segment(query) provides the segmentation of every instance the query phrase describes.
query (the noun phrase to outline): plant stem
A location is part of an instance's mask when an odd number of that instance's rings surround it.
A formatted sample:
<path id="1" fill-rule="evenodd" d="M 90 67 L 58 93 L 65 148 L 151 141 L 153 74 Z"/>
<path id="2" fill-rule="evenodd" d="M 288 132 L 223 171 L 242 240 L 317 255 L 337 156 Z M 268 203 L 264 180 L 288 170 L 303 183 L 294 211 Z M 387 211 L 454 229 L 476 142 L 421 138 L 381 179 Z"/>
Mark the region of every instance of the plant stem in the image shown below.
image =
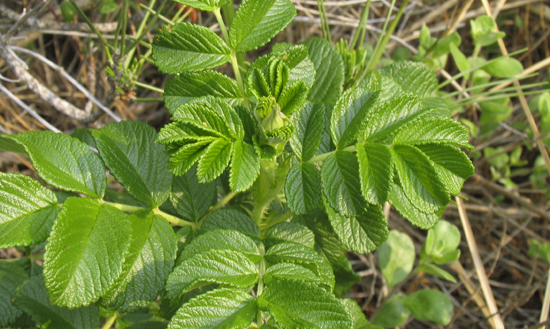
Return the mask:
<path id="1" fill-rule="evenodd" d="M 69 0 L 79 15 L 85 22 L 89 27 L 98 37 L 107 49 L 109 49 L 109 48 L 114 50 L 112 46 L 105 40 L 102 34 L 95 26 L 82 10 L 76 3 L 75 0 Z M 110 61 L 112 64 L 112 59 L 110 56 L 110 52 L 108 53 Z"/>
<path id="2" fill-rule="evenodd" d="M 233 48 L 230 57 L 232 66 L 238 86 L 240 90 L 242 95 L 244 96 L 244 86 L 239 67 L 238 63 L 237 54 Z M 220 27 L 222 33 L 227 45 L 231 48 L 229 36 L 223 19 L 221 13 L 220 8 L 217 7 L 213 12 L 215 16 Z"/>
<path id="3" fill-rule="evenodd" d="M 258 248 L 260 252 L 261 260 L 258 266 L 260 276 L 256 293 L 257 298 L 263 294 L 264 285 L 263 281 L 263 277 L 266 271 L 266 262 L 264 257 L 265 255 L 265 247 L 264 245 L 261 241 L 258 246 Z M 262 312 L 259 308 L 257 314 L 257 322 L 258 326 L 261 326 L 263 322 L 263 316 Z"/>
<path id="4" fill-rule="evenodd" d="M 391 7 L 383 30 L 383 34 L 379 40 L 376 46 L 375 51 L 366 69 L 365 74 L 373 70 L 374 70 L 380 59 L 384 51 L 385 47 L 389 41 L 391 36 L 397 25 L 403 13 L 409 2 L 409 0 L 405 0 L 401 6 L 395 18 L 392 22 L 388 30 L 386 30 L 386 26 L 390 16 L 395 4 L 395 0 L 394 0 Z"/>
<path id="5" fill-rule="evenodd" d="M 355 45 L 356 46 L 358 41 L 361 40 L 360 44 L 359 42 L 359 47 L 362 47 L 364 41 L 366 29 L 366 25 L 368 18 L 369 11 L 371 0 L 367 0 L 366 4 L 364 9 L 360 20 L 359 25 L 351 42 L 348 49 L 350 50 L 355 49 Z"/>
<path id="6" fill-rule="evenodd" d="M 102 202 L 109 205 L 110 205 L 122 211 L 127 212 L 134 212 L 139 211 L 145 209 L 144 207 L 127 205 L 123 204 L 116 203 L 105 201 Z"/>
<path id="7" fill-rule="evenodd" d="M 116 320 L 118 316 L 118 314 L 116 313 L 108 319 L 102 327 L 102 329 L 110 329 Z"/>
<path id="8" fill-rule="evenodd" d="M 135 97 L 137 98 L 133 98 L 133 101 L 138 102 L 143 102 L 147 103 L 154 102 L 162 102 L 165 100 L 162 98 L 139 98 Z"/>
<path id="9" fill-rule="evenodd" d="M 157 208 L 153 209 L 154 213 L 163 217 L 174 226 L 182 226 L 180 227 L 186 226 L 190 226 L 195 229 L 197 229 L 197 223 L 191 222 L 186 221 L 179 218 L 166 213 L 162 211 L 157 207 Z"/>
<path id="10" fill-rule="evenodd" d="M 204 215 L 198 222 L 198 229 L 201 226 L 204 219 L 208 217 L 211 213 L 223 207 L 239 193 L 235 192 L 231 192 L 225 196 Z"/>
<path id="11" fill-rule="evenodd" d="M 164 93 L 164 90 L 147 84 L 139 82 L 140 81 L 133 81 L 132 83 L 137 86 L 144 88 L 161 93 Z"/>
<path id="12" fill-rule="evenodd" d="M 197 228 L 197 224 L 193 222 L 189 222 L 181 219 L 177 217 L 173 216 L 162 211 L 158 208 L 152 209 L 154 213 L 163 217 L 174 226 L 192 226 L 193 228 Z M 127 212 L 131 212 L 131 213 L 146 209 L 151 209 L 146 207 L 134 206 L 116 203 L 105 201 L 102 203 L 108 204 L 122 211 Z"/>
<path id="13" fill-rule="evenodd" d="M 331 155 L 336 153 L 339 149 L 334 151 L 322 154 L 319 155 L 314 157 L 307 161 L 307 162 L 312 163 L 320 162 L 323 161 Z M 356 152 L 356 147 L 353 145 L 340 150 L 340 152 L 341 151 L 352 152 Z"/>

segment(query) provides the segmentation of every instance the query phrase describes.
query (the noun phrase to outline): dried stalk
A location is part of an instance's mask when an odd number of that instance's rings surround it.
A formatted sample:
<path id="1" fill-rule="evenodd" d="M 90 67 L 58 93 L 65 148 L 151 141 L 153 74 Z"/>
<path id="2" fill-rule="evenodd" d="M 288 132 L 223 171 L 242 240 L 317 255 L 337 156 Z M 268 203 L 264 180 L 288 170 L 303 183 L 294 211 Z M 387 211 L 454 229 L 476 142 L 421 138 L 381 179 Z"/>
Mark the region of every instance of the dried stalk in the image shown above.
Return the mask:
<path id="1" fill-rule="evenodd" d="M 457 197 L 456 201 L 458 208 L 461 221 L 466 238 L 472 257 L 480 285 L 482 289 L 485 300 L 491 315 L 489 320 L 494 329 L 503 329 L 505 328 L 494 298 L 483 264 L 480 256 L 472 229 L 461 198 Z"/>

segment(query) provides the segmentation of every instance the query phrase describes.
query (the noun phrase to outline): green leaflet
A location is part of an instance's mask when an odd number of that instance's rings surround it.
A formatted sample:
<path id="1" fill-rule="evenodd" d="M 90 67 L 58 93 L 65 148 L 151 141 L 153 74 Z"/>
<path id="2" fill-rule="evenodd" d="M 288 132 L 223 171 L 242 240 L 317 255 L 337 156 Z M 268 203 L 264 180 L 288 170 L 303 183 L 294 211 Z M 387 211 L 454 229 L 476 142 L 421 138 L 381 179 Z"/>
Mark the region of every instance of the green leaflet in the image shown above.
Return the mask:
<path id="1" fill-rule="evenodd" d="M 285 263 L 294 263 L 305 267 L 311 270 L 321 278 L 321 282 L 327 291 L 332 291 L 334 287 L 334 275 L 330 266 L 327 261 L 312 249 L 301 244 L 289 242 L 284 242 L 273 246 L 268 249 L 264 257 L 266 261 L 272 264 Z"/>
<path id="2" fill-rule="evenodd" d="M 344 80 L 344 65 L 340 55 L 334 46 L 324 39 L 316 38 L 310 38 L 303 43 L 308 48 L 309 56 L 315 67 L 315 81 L 310 91 L 308 99 L 314 103 L 319 103 L 329 105 L 334 105 L 339 98 L 342 92 Z"/>
<path id="3" fill-rule="evenodd" d="M 174 299 L 179 297 L 185 292 L 213 283 L 230 286 L 243 289 L 251 287 L 256 284 L 260 277 L 257 267 L 243 254 L 239 252 L 230 250 L 219 250 L 215 249 L 198 254 L 186 260 L 179 264 L 169 276 L 166 284 L 166 288 L 169 298 Z"/>
<path id="4" fill-rule="evenodd" d="M 230 0 L 175 0 L 176 2 L 204 11 L 213 11 L 217 8 L 219 8 L 226 4 L 230 2 Z"/>
<path id="5" fill-rule="evenodd" d="M 383 204 L 387 201 L 393 178 L 393 170 L 391 154 L 389 148 L 383 144 L 369 143 L 365 144 L 357 143 L 356 146 L 359 165 L 359 174 L 361 182 L 361 190 L 363 195 L 368 202 L 375 204 Z"/>
<path id="6" fill-rule="evenodd" d="M 394 162 L 397 173 L 405 194 L 412 204 L 416 208 L 423 212 L 432 213 L 447 205 L 450 201 L 449 192 L 445 184 L 440 179 L 433 163 L 428 157 L 417 148 L 412 146 L 397 145 L 391 149 Z"/>
<path id="7" fill-rule="evenodd" d="M 203 155 L 207 147 L 213 140 L 205 140 L 183 146 L 175 151 L 169 152 L 170 156 L 168 168 L 170 172 L 176 176 L 184 175 Z"/>
<path id="8" fill-rule="evenodd" d="M 324 194 L 332 208 L 342 215 L 353 216 L 363 213 L 367 205 L 361 193 L 361 186 L 359 180 L 359 165 L 356 157 L 354 153 L 343 151 L 338 151 L 334 154 L 332 154 L 324 161 L 321 173 L 321 178 Z"/>
<path id="9" fill-rule="evenodd" d="M 215 182 L 200 184 L 196 176 L 196 167 L 192 167 L 186 174 L 178 177 L 174 177 L 170 198 L 171 203 L 178 215 L 190 221 L 197 221 L 206 214 L 209 208 L 213 205 L 216 200 L 216 186 Z"/>
<path id="10" fill-rule="evenodd" d="M 260 173 L 260 159 L 254 148 L 254 146 L 238 139 L 234 144 L 231 161 L 230 174 L 229 179 L 230 187 L 233 192 L 242 192 L 248 190 L 252 185 Z"/>
<path id="11" fill-rule="evenodd" d="M 415 251 L 412 239 L 405 233 L 394 230 L 392 230 L 389 235 L 387 241 L 380 247 L 378 257 L 380 267 L 386 281 L 390 290 L 395 285 L 404 280 L 411 271 L 413 267 L 415 258 Z"/>
<path id="12" fill-rule="evenodd" d="M 317 208 L 321 198 L 320 192 L 321 186 L 321 182 L 319 170 L 313 164 L 305 162 L 305 163 L 294 165 L 290 170 L 287 176 L 285 184 L 285 193 L 288 206 L 293 214 L 305 214 Z"/>
<path id="13" fill-rule="evenodd" d="M 258 58 L 251 64 L 247 72 L 245 81 L 248 81 L 250 74 L 252 74 L 256 71 L 253 69 L 258 69 L 261 71 L 266 67 L 269 60 L 275 57 L 281 59 L 289 67 L 288 83 L 292 84 L 296 82 L 303 81 L 309 89 L 313 85 L 315 77 L 315 67 L 309 57 L 307 47 L 303 45 L 295 45 L 283 51 L 279 52 L 273 52 Z"/>
<path id="14" fill-rule="evenodd" d="M 269 311 L 273 316 L 281 328 L 288 329 L 295 329 L 299 328 L 310 329 L 314 328 L 331 329 L 347 329 L 352 328 L 352 321 L 344 305 L 331 293 L 325 291 L 317 286 L 295 282 L 292 283 L 272 281 L 267 287 L 262 295 L 257 298 L 258 304 L 261 310 Z"/>
<path id="15" fill-rule="evenodd" d="M 172 115 L 180 105 L 208 96 L 212 96 L 223 99 L 232 104 L 238 102 L 242 96 L 235 81 L 227 76 L 216 71 L 208 70 L 197 73 L 185 73 L 172 77 L 165 85 L 163 96 L 166 107 Z"/>
<path id="16" fill-rule="evenodd" d="M 3 150 L 20 152 L 24 147 L 25 151 L 20 153 L 28 154 L 38 175 L 47 183 L 60 189 L 88 195 L 95 198 L 103 198 L 106 187 L 106 180 L 105 169 L 98 156 L 89 149 L 88 145 L 66 134 L 57 134 L 50 131 L 32 131 L 13 135 L 1 135 L 0 140 L 9 140 L 10 142 L 0 144 Z M 15 142 L 20 146 L 14 146 Z"/>
<path id="17" fill-rule="evenodd" d="M 271 227 L 265 232 L 264 243 L 267 248 L 269 248 L 274 245 L 284 242 L 291 242 L 301 244 L 309 248 L 313 249 L 315 242 L 315 236 L 312 231 L 305 226 L 297 223 L 291 222 L 284 222 L 282 223 L 278 223 Z"/>
<path id="18" fill-rule="evenodd" d="M 381 91 L 381 102 L 385 102 L 390 99 L 403 93 L 408 93 L 413 94 L 421 99 L 438 97 L 439 84 L 437 77 L 432 68 L 422 63 L 407 61 L 399 61 L 387 66 L 380 70 L 371 72 L 358 86 L 373 91 Z"/>
<path id="19" fill-rule="evenodd" d="M 295 220 L 302 222 L 313 232 L 315 236 L 316 250 L 324 256 L 328 260 L 332 267 L 335 279 L 334 295 L 341 296 L 348 292 L 354 284 L 358 282 L 361 278 L 355 274 L 349 261 L 344 254 L 346 250 L 338 238 L 331 226 L 326 214 L 320 211 L 316 211 L 307 215 L 299 217 L 295 217 Z"/>
<path id="20" fill-rule="evenodd" d="M 23 175 L 0 173 L 0 249 L 18 246 L 25 246 L 39 243 L 43 241 L 47 238 L 52 225 L 60 210 L 57 206 L 57 199 L 54 193 L 50 190 L 44 187 L 38 182 L 29 177 Z"/>
<path id="21" fill-rule="evenodd" d="M 244 255 L 253 263 L 258 263 L 261 259 L 260 252 L 254 241 L 239 231 L 223 229 L 216 229 L 202 234 L 195 238 L 185 247 L 178 260 L 178 266 L 184 261 L 189 259 L 198 254 L 207 252 L 213 250 L 226 250 L 238 252 Z"/>
<path id="22" fill-rule="evenodd" d="M 375 316 L 373 320 L 373 324 L 386 328 L 392 328 L 401 326 L 406 323 L 410 316 L 410 311 L 403 305 L 402 300 L 405 297 L 399 294 L 395 294 L 388 300 L 378 312 Z"/>
<path id="23" fill-rule="evenodd" d="M 187 122 L 187 119 L 194 121 L 195 125 L 202 129 L 206 128 L 213 131 L 221 137 L 239 139 L 244 139 L 244 133 L 243 125 L 239 116 L 235 110 L 224 100 L 212 96 L 208 96 L 181 106 L 174 111 L 173 121 Z M 197 131 L 193 134 L 200 136 L 205 134 Z"/>
<path id="24" fill-rule="evenodd" d="M 54 225 L 46 247 L 46 252 L 44 256 L 44 275 L 49 294 L 53 303 L 60 306 L 77 307 L 89 304 L 97 300 L 110 289 L 112 284 L 122 271 L 122 264 L 131 240 L 130 221 L 125 213 L 111 206 L 104 204 L 97 200 L 71 197 L 67 199 L 61 212 Z"/>
<path id="25" fill-rule="evenodd" d="M 467 155 L 454 146 L 448 145 L 427 144 L 416 146 L 435 163 L 435 168 L 441 181 L 444 182 L 449 191 L 453 195 L 459 195 L 465 181 L 469 177 L 475 173 L 475 169 Z"/>
<path id="26" fill-rule="evenodd" d="M 523 67 L 520 61 L 516 59 L 512 58 L 501 58 L 490 62 L 486 65 L 480 68 L 490 74 L 491 76 L 499 78 L 510 78 L 518 75 L 523 72 Z"/>
<path id="27" fill-rule="evenodd" d="M 422 212 L 418 208 L 414 206 L 406 195 L 401 186 L 394 184 L 389 195 L 389 201 L 403 217 L 407 219 L 410 223 L 423 229 L 429 229 L 437 223 L 441 217 L 445 209 L 445 206 L 431 213 Z"/>
<path id="28" fill-rule="evenodd" d="M 376 108 L 371 111 L 367 119 L 368 123 L 362 133 L 362 140 L 372 142 L 382 142 L 392 137 L 400 128 L 424 115 L 427 111 L 422 106 L 419 100 L 415 95 L 409 94 L 405 94 L 393 98 L 387 101 L 380 99 L 379 104 Z"/>
<path id="29" fill-rule="evenodd" d="M 229 40 L 232 48 L 241 53 L 256 49 L 266 44 L 289 24 L 290 24 L 296 15 L 296 10 L 293 4 L 287 0 L 245 0 L 239 7 L 237 12 L 231 24 L 229 32 Z"/>
<path id="30" fill-rule="evenodd" d="M 319 149 L 322 139 L 323 133 L 325 126 L 325 106 L 319 104 L 307 103 L 301 110 L 293 115 L 291 119 L 292 126 L 295 127 L 295 131 L 289 141 L 295 155 L 302 159 L 303 161 L 307 161 L 315 155 Z"/>
<path id="31" fill-rule="evenodd" d="M 17 291 L 28 279 L 28 275 L 24 269 L 16 263 L 0 262 L 0 326 L 6 327 L 23 315 L 23 312 L 12 304 L 12 300 L 15 296 Z"/>
<path id="32" fill-rule="evenodd" d="M 223 288 L 207 292 L 192 299 L 181 307 L 171 321 L 168 327 L 170 329 L 214 328 L 237 329 L 248 327 L 255 318 L 257 311 L 257 303 L 253 296 L 243 291 L 231 289 Z"/>
<path id="33" fill-rule="evenodd" d="M 209 28 L 189 23 L 179 23 L 171 26 L 167 26 L 157 34 L 152 44 L 153 56 L 156 65 L 160 71 L 167 74 L 171 74 L 200 71 L 213 68 L 228 62 L 230 59 L 231 50 L 220 37 Z"/>
<path id="34" fill-rule="evenodd" d="M 48 293 L 44 284 L 44 277 L 41 275 L 36 275 L 25 283 L 14 300 L 16 306 L 32 316 L 33 320 L 38 324 L 47 326 L 53 329 L 61 328 L 66 329 L 94 329 L 99 328 L 99 309 L 95 304 L 85 307 L 70 309 L 50 304 Z"/>
<path id="35" fill-rule="evenodd" d="M 168 158 L 164 151 L 165 147 L 154 143 L 157 137 L 155 129 L 144 122 L 134 121 L 124 121 L 117 123 L 113 123 L 98 130 L 92 130 L 91 133 L 95 140 L 100 155 L 110 172 L 125 189 L 134 197 L 148 206 L 154 208 L 165 202 L 169 196 L 172 183 L 172 176 L 166 169 L 168 165 Z"/>
<path id="36" fill-rule="evenodd" d="M 373 92 L 362 89 L 352 88 L 345 91 L 336 104 L 332 112 L 330 129 L 332 140 L 339 150 L 354 143 L 360 132 L 365 129 L 366 121 L 367 117 L 374 108 L 378 101 L 380 94 L 379 92 Z"/>
<path id="37" fill-rule="evenodd" d="M 361 215 L 351 217 L 343 216 L 337 213 L 325 202 L 325 209 L 332 227 L 347 250 L 355 251 L 361 253 L 369 253 L 373 251 L 377 248 L 387 239 L 389 232 L 383 211 L 380 205 L 368 205 L 365 213 Z"/>
<path id="38" fill-rule="evenodd" d="M 461 235 L 459 229 L 454 225 L 447 221 L 441 220 L 429 231 L 426 240 L 422 247 L 420 258 L 420 263 L 428 262 L 432 262 L 436 264 L 446 264 L 458 259 L 460 255 L 460 250 L 458 249 L 461 239 Z"/>
<path id="39" fill-rule="evenodd" d="M 467 128 L 461 124 L 451 119 L 441 118 L 428 118 L 421 121 L 414 121 L 402 128 L 393 139 L 393 144 L 398 145 L 412 145 L 435 144 L 448 144 L 463 147 L 469 150 L 473 148 L 472 147 L 469 142 L 469 134 Z"/>
<path id="40" fill-rule="evenodd" d="M 341 300 L 342 304 L 346 307 L 348 313 L 351 316 L 353 323 L 352 329 L 368 329 L 372 326 L 366 318 L 361 308 L 355 300 L 349 298 L 345 298 Z"/>
<path id="41" fill-rule="evenodd" d="M 291 263 L 280 263 L 269 267 L 263 277 L 263 281 L 267 284 L 275 280 L 282 281 L 294 281 L 303 282 L 320 283 L 321 279 L 310 270 L 302 266 Z"/>
<path id="42" fill-rule="evenodd" d="M 455 283 L 457 282 L 453 275 L 437 266 L 433 264 L 429 263 L 422 263 L 424 264 L 419 264 L 417 268 L 419 272 L 423 272 L 427 274 L 432 275 L 445 280 Z"/>
<path id="43" fill-rule="evenodd" d="M 282 111 L 285 115 L 289 116 L 298 110 L 306 103 L 309 90 L 304 81 L 299 81 L 292 84 L 289 84 L 285 86 L 278 100 L 280 106 Z"/>
<path id="44" fill-rule="evenodd" d="M 156 215 L 150 210 L 143 210 L 129 217 L 132 230 L 131 234 L 132 240 L 122 266 L 122 272 L 112 285 L 111 289 L 104 297 L 103 303 L 112 308 L 123 312 L 134 311 L 146 305 L 157 297 L 172 269 L 177 251 L 177 243 L 175 234 L 171 226 L 163 217 Z"/>
<path id="45" fill-rule="evenodd" d="M 441 291 L 430 289 L 425 289 L 423 290 L 419 290 L 403 299 L 402 302 L 415 318 L 422 321 L 431 321 L 443 325 L 449 324 L 451 320 L 453 311 L 453 306 L 448 296 Z"/>
<path id="46" fill-rule="evenodd" d="M 233 144 L 229 141 L 224 139 L 218 139 L 209 145 L 200 159 L 197 168 L 197 176 L 200 183 L 211 182 L 221 175 L 229 163 L 231 156 Z"/>
<path id="47" fill-rule="evenodd" d="M 226 229 L 235 230 L 253 238 L 259 238 L 261 234 L 257 224 L 253 222 L 249 216 L 238 210 L 226 207 L 221 209 L 216 210 L 205 219 L 201 228 L 202 231 L 209 231 L 217 229 Z"/>

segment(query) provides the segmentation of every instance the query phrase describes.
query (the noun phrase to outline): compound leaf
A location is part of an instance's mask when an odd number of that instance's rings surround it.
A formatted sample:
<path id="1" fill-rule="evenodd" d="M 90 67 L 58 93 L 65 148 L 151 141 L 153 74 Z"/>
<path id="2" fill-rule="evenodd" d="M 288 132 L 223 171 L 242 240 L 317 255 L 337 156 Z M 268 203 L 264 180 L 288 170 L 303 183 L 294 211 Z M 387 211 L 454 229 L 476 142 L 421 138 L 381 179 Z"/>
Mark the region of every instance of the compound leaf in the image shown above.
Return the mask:
<path id="1" fill-rule="evenodd" d="M 352 328 L 352 321 L 344 305 L 332 294 L 322 289 L 315 285 L 295 282 L 294 283 L 273 281 L 257 299 L 260 309 L 270 312 L 273 316 L 281 328 L 288 329 L 295 329 L 299 328 L 310 329 L 314 328 L 331 329 L 347 329 Z"/>
<path id="2" fill-rule="evenodd" d="M 308 103 L 297 113 L 292 116 L 292 125 L 295 127 L 295 131 L 289 141 L 295 155 L 302 159 L 303 161 L 307 161 L 316 154 L 320 146 L 325 126 L 325 106 L 318 104 Z"/>
<path id="3" fill-rule="evenodd" d="M 191 221 L 197 221 L 207 213 L 208 209 L 212 206 L 216 199 L 216 186 L 215 182 L 207 183 L 199 183 L 196 174 L 196 167 L 193 167 L 182 176 L 174 177 L 170 198 L 171 203 L 178 215 Z"/>
<path id="4" fill-rule="evenodd" d="M 193 101 L 202 97 L 211 96 L 223 99 L 230 103 L 236 103 L 242 96 L 235 81 L 227 76 L 216 71 L 210 70 L 198 73 L 185 73 L 172 77 L 165 85 L 163 96 L 166 108 L 173 114 L 174 110 L 183 104 Z"/>
<path id="5" fill-rule="evenodd" d="M 336 104 L 332 112 L 331 123 L 330 127 L 332 139 L 336 146 L 341 149 L 353 144 L 358 135 L 365 127 L 367 117 L 378 101 L 380 92 L 373 92 L 358 88 L 351 88 L 342 95 Z"/>
<path id="6" fill-rule="evenodd" d="M 366 206 L 365 200 L 361 194 L 361 187 L 359 179 L 359 165 L 356 157 L 354 153 L 343 151 L 338 151 L 334 154 L 332 154 L 324 161 L 321 173 L 321 178 L 324 194 L 332 208 L 342 215 L 353 216 L 363 213 Z"/>
<path id="7" fill-rule="evenodd" d="M 48 296 L 48 292 L 44 284 L 44 277 L 41 275 L 36 275 L 25 283 L 14 300 L 14 305 L 23 310 L 30 315 L 37 324 L 47 326 L 49 328 L 84 329 L 94 329 L 99 328 L 99 308 L 94 304 L 86 307 L 82 307 L 75 309 L 69 309 L 65 307 L 60 307 L 51 304 Z"/>
<path id="8" fill-rule="evenodd" d="M 355 251 L 361 253 L 370 253 L 380 246 L 388 237 L 389 232 L 383 211 L 380 205 L 368 205 L 366 213 L 358 216 L 347 217 L 337 213 L 327 204 L 324 205 L 331 225 L 338 236 L 340 240 L 347 250 Z"/>
<path id="9" fill-rule="evenodd" d="M 285 184 L 285 192 L 287 204 L 293 214 L 305 214 L 317 208 L 321 198 L 320 191 L 321 187 L 320 174 L 316 166 L 306 162 L 301 164 L 297 164 L 292 167 L 289 172 Z"/>
<path id="10" fill-rule="evenodd" d="M 223 288 L 207 292 L 192 299 L 180 308 L 170 322 L 168 329 L 185 329 L 208 328 L 240 329 L 248 327 L 254 319 L 257 313 L 257 303 L 253 296 L 243 291 L 233 289 Z"/>
<path id="11" fill-rule="evenodd" d="M 19 288 L 24 285 L 28 278 L 28 274 L 22 267 L 15 263 L 0 262 L 0 326 L 4 327 L 8 327 L 9 324 L 17 320 L 24 313 L 12 304 L 12 300 L 15 296 Z"/>
<path id="12" fill-rule="evenodd" d="M 25 149 L 23 153 L 28 154 L 38 175 L 47 183 L 59 189 L 80 193 L 96 198 L 103 198 L 106 187 L 106 180 L 105 169 L 98 156 L 84 143 L 75 138 L 65 134 L 48 131 L 33 131 L 24 133 L 11 135 L 1 135 L 0 140 L 7 139 L 14 142 L 9 145 L 17 143 L 21 146 L 4 148 L 4 143 L 0 144 L 3 149 L 10 151 L 21 151 Z"/>
<path id="13" fill-rule="evenodd" d="M 180 263 L 169 276 L 166 284 L 166 288 L 169 298 L 173 299 L 179 297 L 184 293 L 193 289 L 213 283 L 221 284 L 243 289 L 251 287 L 256 283 L 260 277 L 257 266 L 249 260 L 245 255 L 239 252 L 230 250 L 211 250 L 199 254 Z"/>
<path id="14" fill-rule="evenodd" d="M 290 24 L 296 15 L 296 10 L 293 4 L 287 0 L 244 0 L 240 6 L 231 24 L 229 32 L 229 40 L 233 49 L 241 53 L 256 49 L 266 44 L 289 24 Z"/>
<path id="15" fill-rule="evenodd" d="M 237 140 L 234 144 L 232 155 L 229 180 L 230 185 L 232 192 L 242 192 L 248 190 L 252 185 L 260 173 L 260 159 L 255 150 L 253 145 L 248 144 L 241 140 Z"/>
<path id="16" fill-rule="evenodd" d="M 443 118 L 429 118 L 420 122 L 414 121 L 402 128 L 393 139 L 393 144 L 398 145 L 400 144 L 407 145 L 440 144 L 449 144 L 463 147 L 470 150 L 472 147 L 469 142 L 469 136 L 468 129 L 461 124 L 451 119 Z"/>
<path id="17" fill-rule="evenodd" d="M 362 144 L 358 143 L 356 146 L 359 165 L 359 174 L 361 182 L 361 191 L 368 202 L 375 204 L 381 204 L 386 203 L 390 189 L 393 177 L 393 171 L 391 153 L 389 148 L 383 144 L 371 143 Z"/>
<path id="18" fill-rule="evenodd" d="M 417 147 L 402 145 L 397 145 L 392 149 L 392 153 L 401 185 L 405 194 L 414 206 L 423 212 L 433 213 L 450 202 L 449 192 L 444 184 L 439 178 L 433 162 L 423 153 Z"/>
<path id="19" fill-rule="evenodd" d="M 57 206 L 57 199 L 54 193 L 50 190 L 44 187 L 38 182 L 27 176 L 15 174 L 0 173 L 0 249 L 23 245 L 25 246 L 39 243 L 46 240 L 55 219 L 60 210 Z"/>
<path id="20" fill-rule="evenodd" d="M 310 38 L 303 43 L 308 49 L 309 56 L 315 67 L 315 81 L 310 91 L 308 99 L 314 103 L 319 103 L 329 105 L 334 105 L 340 97 L 343 88 L 344 78 L 344 66 L 342 58 L 334 46 L 324 39 L 316 38 Z"/>
<path id="21" fill-rule="evenodd" d="M 44 272 L 45 280 L 52 302 L 60 306 L 79 307 L 96 301 L 110 289 L 113 282 L 121 274 L 123 261 L 131 240 L 130 221 L 125 213 L 107 204 L 103 204 L 97 200 L 71 197 L 66 200 L 62 211 L 53 226 L 44 257 Z"/>
<path id="22" fill-rule="evenodd" d="M 175 234 L 171 226 L 163 217 L 156 215 L 150 210 L 143 210 L 129 217 L 132 230 L 131 234 L 132 240 L 122 266 L 122 273 L 114 282 L 111 289 L 104 297 L 104 302 L 112 308 L 124 312 L 133 311 L 145 306 L 157 297 L 172 269 L 177 251 L 177 243 Z"/>
<path id="23" fill-rule="evenodd" d="M 167 26 L 157 34 L 152 44 L 153 56 L 156 65 L 162 73 L 173 74 L 187 72 L 195 72 L 213 68 L 223 64 L 230 60 L 231 49 L 226 44 L 215 32 L 206 27 L 190 23 L 179 23 L 171 26 Z"/>
<path id="24" fill-rule="evenodd" d="M 168 156 L 164 153 L 165 146 L 155 143 L 157 136 L 155 129 L 144 122 L 136 121 L 124 121 L 108 125 L 98 130 L 92 130 L 91 133 L 95 140 L 100 155 L 110 172 L 125 189 L 134 197 L 148 206 L 153 208 L 161 205 L 169 197 L 173 176 L 167 171 L 168 165 Z"/>

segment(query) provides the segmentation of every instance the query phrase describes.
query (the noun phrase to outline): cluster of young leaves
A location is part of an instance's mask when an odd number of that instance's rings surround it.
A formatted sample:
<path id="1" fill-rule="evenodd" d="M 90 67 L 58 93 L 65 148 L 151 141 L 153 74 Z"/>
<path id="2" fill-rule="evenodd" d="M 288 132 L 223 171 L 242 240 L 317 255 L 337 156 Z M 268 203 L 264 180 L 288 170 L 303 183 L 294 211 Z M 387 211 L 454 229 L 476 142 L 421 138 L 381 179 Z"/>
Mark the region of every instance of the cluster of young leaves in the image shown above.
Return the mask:
<path id="1" fill-rule="evenodd" d="M 422 247 L 419 262 L 413 271 L 415 260 L 415 251 L 413 242 L 407 234 L 397 231 L 391 231 L 388 240 L 379 248 L 378 259 L 381 270 L 390 291 L 397 285 L 404 282 L 414 274 L 422 272 L 453 282 L 457 282 L 453 276 L 438 266 L 458 260 L 460 253 L 458 246 L 460 242 L 460 232 L 456 226 L 441 219 L 428 233 L 427 238 Z M 373 324 L 386 328 L 398 327 L 406 323 L 411 315 L 416 319 L 424 321 L 431 321 L 439 324 L 446 325 L 450 322 L 453 310 L 452 303 L 446 295 L 438 290 L 428 289 L 421 289 L 407 296 L 397 293 L 390 296 L 375 316 L 373 320 Z"/>
<path id="2" fill-rule="evenodd" d="M 242 73 L 236 55 L 265 45 L 292 21 L 297 12 L 289 0 L 244 0 L 239 7 L 227 32 L 219 10 L 228 0 L 178 0 L 182 4 L 215 13 L 224 38 L 199 25 L 184 23 L 163 27 L 152 44 L 154 62 L 163 73 L 174 74 L 165 87 L 165 103 L 174 121 L 157 132 L 145 123 L 126 121 L 72 136 L 47 132 L 34 132 L 0 137 L 0 149 L 28 155 L 40 179 L 54 188 L 72 193 L 68 198 L 23 175 L 0 174 L 0 248 L 46 244 L 43 270 L 30 270 L 19 266 L 1 269 L 0 284 L 7 287 L 10 302 L 0 304 L 5 326 L 19 320 L 24 311 L 39 325 L 55 328 L 97 328 L 100 316 L 117 318 L 118 327 L 146 325 L 171 328 L 373 328 L 354 301 L 339 298 L 358 280 L 344 251 L 371 253 L 391 237 L 381 206 L 388 201 L 413 224 L 428 230 L 437 223 L 451 196 L 459 193 L 465 179 L 474 173 L 470 160 L 459 148 L 471 149 L 467 128 L 452 120 L 446 102 L 438 96 L 438 80 L 429 65 L 411 62 L 398 62 L 367 74 L 360 82 L 352 71 L 347 77 L 341 52 L 325 39 L 313 38 L 298 45 L 276 44 L 272 53 L 257 59 Z M 430 263 L 447 254 L 436 242 L 426 251 L 425 272 L 446 275 Z M 129 192 L 120 194 L 107 189 L 106 169 Z M 236 80 L 212 70 L 230 60 L 235 70 Z"/>

